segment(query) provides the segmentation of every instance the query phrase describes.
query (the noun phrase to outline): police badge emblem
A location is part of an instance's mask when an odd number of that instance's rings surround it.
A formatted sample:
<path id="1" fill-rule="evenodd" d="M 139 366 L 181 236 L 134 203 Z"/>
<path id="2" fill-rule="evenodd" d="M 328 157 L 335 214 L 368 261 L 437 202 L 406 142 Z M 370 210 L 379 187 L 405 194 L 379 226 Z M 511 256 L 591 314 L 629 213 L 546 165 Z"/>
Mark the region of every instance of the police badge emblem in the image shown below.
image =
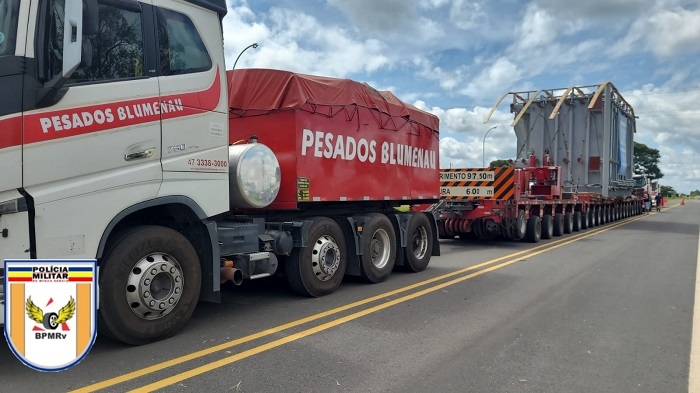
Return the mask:
<path id="1" fill-rule="evenodd" d="M 74 366 L 86 356 L 94 343 L 96 336 L 97 288 L 96 260 L 5 260 L 5 336 L 13 352 L 25 365 L 40 371 L 59 371 Z"/>

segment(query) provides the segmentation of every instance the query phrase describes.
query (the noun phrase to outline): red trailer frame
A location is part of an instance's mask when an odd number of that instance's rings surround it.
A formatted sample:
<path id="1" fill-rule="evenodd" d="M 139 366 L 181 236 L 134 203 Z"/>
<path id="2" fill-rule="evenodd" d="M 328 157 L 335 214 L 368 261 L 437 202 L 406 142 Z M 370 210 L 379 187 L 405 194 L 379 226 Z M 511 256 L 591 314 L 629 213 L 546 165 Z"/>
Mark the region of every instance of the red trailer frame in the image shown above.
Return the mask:
<path id="1" fill-rule="evenodd" d="M 468 237 L 472 236 L 483 240 L 500 236 L 514 240 L 525 240 L 533 242 L 570 233 L 642 213 L 642 201 L 638 197 L 618 198 L 605 198 L 598 194 L 587 192 L 563 192 L 561 181 L 561 166 L 531 166 L 524 168 L 489 168 L 451 169 L 441 171 L 441 201 L 428 209 L 436 216 L 440 238 Z M 528 163 L 535 165 L 538 161 L 532 156 Z M 546 156 L 541 162 L 549 163 Z"/>

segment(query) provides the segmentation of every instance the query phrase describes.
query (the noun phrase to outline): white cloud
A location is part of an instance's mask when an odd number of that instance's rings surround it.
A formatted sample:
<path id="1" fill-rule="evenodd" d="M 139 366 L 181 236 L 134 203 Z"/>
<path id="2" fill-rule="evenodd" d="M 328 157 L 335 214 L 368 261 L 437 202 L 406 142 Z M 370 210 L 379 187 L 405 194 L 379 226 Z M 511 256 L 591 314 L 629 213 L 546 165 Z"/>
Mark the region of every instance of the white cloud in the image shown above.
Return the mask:
<path id="1" fill-rule="evenodd" d="M 675 9 L 673 10 L 663 10 L 651 17 L 649 21 L 651 29 L 648 32 L 646 37 L 652 52 L 659 57 L 668 57 L 673 56 L 682 52 L 686 53 L 695 53 L 700 52 L 700 10 L 695 10 Z"/>
<path id="2" fill-rule="evenodd" d="M 494 96 L 499 92 L 503 92 L 522 76 L 520 67 L 505 57 L 500 57 L 491 64 L 487 66 L 466 85 L 460 92 L 471 97 L 476 97 L 485 95 Z"/>
<path id="3" fill-rule="evenodd" d="M 636 141 L 642 143 L 659 150 L 661 158 L 659 167 L 665 176 L 659 181 L 665 185 L 670 185 L 680 192 L 687 192 L 700 188 L 700 129 L 697 125 L 700 121 L 700 109 L 696 104 L 700 99 L 700 84 L 683 88 L 672 86 L 657 87 L 649 84 L 639 89 L 621 93 L 635 109 L 634 113 L 638 115 Z"/>
<path id="4" fill-rule="evenodd" d="M 521 51 L 526 51 L 533 48 L 537 48 L 549 44 L 555 40 L 558 32 L 556 20 L 552 16 L 546 9 L 539 8 L 533 3 L 526 7 L 526 11 L 521 24 L 516 29 L 516 50 Z"/>
<path id="5" fill-rule="evenodd" d="M 419 13 L 417 5 L 414 1 L 396 0 L 384 0 L 380 1 L 370 0 L 327 0 L 327 2 L 343 11 L 352 22 L 356 29 L 358 34 L 377 37 L 381 36 L 385 41 L 401 44 L 408 40 L 414 42 L 429 43 L 445 36 L 439 22 L 424 17 Z"/>
<path id="6" fill-rule="evenodd" d="M 366 29 L 377 32 L 387 33 L 398 30 L 402 30 L 406 25 L 410 25 L 415 19 L 416 13 L 414 2 L 401 0 L 384 0 L 380 1 L 370 0 L 355 0 L 351 1 L 341 0 L 327 0 L 328 3 L 342 10 L 350 18 L 354 25 L 361 29 Z"/>
<path id="7" fill-rule="evenodd" d="M 485 25 L 488 23 L 488 18 L 481 3 L 477 1 L 465 0 L 454 0 L 451 5 L 449 17 L 451 23 L 460 29 L 467 30 L 475 29 Z"/>
<path id="8" fill-rule="evenodd" d="M 259 43 L 258 49 L 249 49 L 240 59 L 237 67 L 256 67 L 282 69 L 297 72 L 338 77 L 342 77 L 358 71 L 373 72 L 389 65 L 388 59 L 382 54 L 385 50 L 384 44 L 376 39 L 358 40 L 353 38 L 352 34 L 340 27 L 331 25 L 322 25 L 314 16 L 285 9 L 271 9 L 267 15 L 267 23 L 252 22 L 253 16 L 249 8 L 243 7 L 229 9 L 229 15 L 224 20 L 224 39 L 228 65 L 232 66 L 241 50 L 253 40 Z"/>
<path id="9" fill-rule="evenodd" d="M 422 9 L 431 10 L 439 8 L 444 6 L 450 3 L 451 0 L 419 0 L 419 7 Z"/>

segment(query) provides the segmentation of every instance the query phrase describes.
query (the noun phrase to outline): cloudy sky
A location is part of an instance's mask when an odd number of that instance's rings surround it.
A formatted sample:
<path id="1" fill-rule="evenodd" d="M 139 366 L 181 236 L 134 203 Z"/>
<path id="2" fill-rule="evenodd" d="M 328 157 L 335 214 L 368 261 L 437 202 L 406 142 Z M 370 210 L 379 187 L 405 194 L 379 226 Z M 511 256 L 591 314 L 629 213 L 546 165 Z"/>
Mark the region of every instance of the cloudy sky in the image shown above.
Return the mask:
<path id="1" fill-rule="evenodd" d="M 686 194 L 700 187 L 700 5 L 697 0 L 249 0 L 228 0 L 229 13 L 224 20 L 224 38 L 229 70 L 243 48 L 255 42 L 260 46 L 242 54 L 235 68 L 255 67 L 280 69 L 309 74 L 352 79 L 368 83 L 379 90 L 389 90 L 404 100 L 440 117 L 440 167 L 481 167 L 482 145 L 486 131 L 493 126 L 499 126 L 489 133 L 485 145 L 486 163 L 498 158 L 516 158 L 515 135 L 510 125 L 513 119 L 506 99 L 488 123 L 484 124 L 485 115 L 505 92 L 563 88 L 612 82 L 634 108 L 638 119 L 635 140 L 659 150 L 661 155 L 660 167 L 665 176 L 660 182 Z"/>

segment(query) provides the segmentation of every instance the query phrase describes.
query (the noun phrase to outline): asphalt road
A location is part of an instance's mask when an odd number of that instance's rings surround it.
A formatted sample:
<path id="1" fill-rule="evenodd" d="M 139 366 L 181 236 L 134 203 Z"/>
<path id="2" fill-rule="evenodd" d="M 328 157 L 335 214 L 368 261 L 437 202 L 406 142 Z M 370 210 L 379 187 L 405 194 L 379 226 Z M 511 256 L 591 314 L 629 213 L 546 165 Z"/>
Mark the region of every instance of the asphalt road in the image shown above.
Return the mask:
<path id="1" fill-rule="evenodd" d="M 659 213 L 624 220 L 539 243 L 442 241 L 443 256 L 434 258 L 426 272 L 416 274 L 396 273 L 386 282 L 372 286 L 348 279 L 337 293 L 316 300 L 293 295 L 282 281 L 267 280 L 226 288 L 222 305 L 201 304 L 186 329 L 172 339 L 140 347 L 123 346 L 99 338 L 90 353 L 79 365 L 61 373 L 40 373 L 23 366 L 5 346 L 0 346 L 0 391 L 68 391 L 77 389 L 121 392 L 130 390 L 176 392 L 500 392 L 687 392 L 688 386 L 699 237 L 700 201 L 687 201 L 684 206 L 673 205 Z"/>

